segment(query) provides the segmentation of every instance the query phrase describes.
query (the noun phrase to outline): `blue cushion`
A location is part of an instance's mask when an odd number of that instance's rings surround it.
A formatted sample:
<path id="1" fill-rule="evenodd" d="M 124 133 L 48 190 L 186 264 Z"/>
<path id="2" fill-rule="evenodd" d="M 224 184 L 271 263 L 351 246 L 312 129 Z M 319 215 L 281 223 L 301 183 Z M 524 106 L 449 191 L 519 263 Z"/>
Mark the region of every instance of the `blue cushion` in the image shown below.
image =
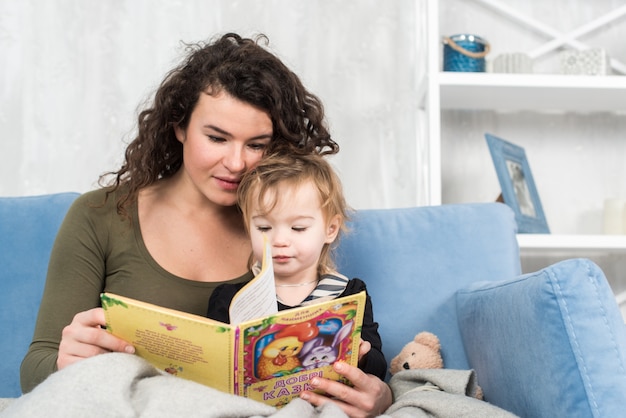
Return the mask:
<path id="1" fill-rule="evenodd" d="M 463 204 L 409 208 L 358 210 L 349 224 L 350 231 L 342 237 L 336 258 L 339 271 L 350 277 L 358 277 L 365 281 L 372 299 L 375 319 L 380 325 L 379 331 L 383 341 L 383 352 L 389 362 L 420 331 L 434 332 L 440 338 L 445 367 L 462 369 L 468 366 L 457 324 L 455 294 L 457 290 L 485 277 L 513 277 L 520 274 L 520 261 L 515 232 L 516 226 L 513 212 L 508 206 L 497 203 Z"/>
<path id="2" fill-rule="evenodd" d="M 483 388 L 487 401 L 524 417 L 613 417 L 624 416 L 626 396 L 626 328 L 613 294 L 601 270 L 591 261 L 584 259 L 573 259 L 558 263 L 540 271 L 503 282 L 477 283 L 457 293 L 459 325 L 471 367 L 476 370 L 478 382 Z M 517 392 L 525 396 L 510 396 Z"/>
<path id="3" fill-rule="evenodd" d="M 0 294 L 3 300 L 0 311 L 0 329 L 2 333 L 0 340 L 0 352 L 2 356 L 0 363 L 0 397 L 15 397 L 21 394 L 19 379 L 20 364 L 31 342 L 37 313 L 43 290 L 51 248 L 61 222 L 69 206 L 79 194 L 76 193 L 61 193 L 51 195 L 20 197 L 0 197 Z"/>

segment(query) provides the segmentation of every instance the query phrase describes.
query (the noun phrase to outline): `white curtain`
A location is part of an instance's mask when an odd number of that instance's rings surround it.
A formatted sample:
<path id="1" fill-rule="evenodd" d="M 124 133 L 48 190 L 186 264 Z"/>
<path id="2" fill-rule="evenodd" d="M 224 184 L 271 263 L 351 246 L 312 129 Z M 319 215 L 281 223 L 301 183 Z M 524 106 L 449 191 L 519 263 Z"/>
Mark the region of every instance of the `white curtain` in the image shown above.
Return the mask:
<path id="1" fill-rule="evenodd" d="M 270 38 L 270 45 L 303 80 L 306 86 L 324 100 L 333 136 L 343 149 L 332 160 L 342 178 L 349 203 L 356 208 L 400 207 L 424 203 L 426 179 L 420 173 L 426 143 L 417 87 L 424 72 L 425 43 L 421 29 L 425 13 L 423 0 L 311 0 L 305 1 L 271 0 L 0 0 L 0 162 L 0 196 L 27 195 L 69 191 L 84 192 L 95 187 L 100 173 L 118 168 L 135 122 L 138 105 L 149 97 L 164 75 L 182 57 L 182 42 L 205 40 L 230 30 L 249 35 L 264 33 Z"/>

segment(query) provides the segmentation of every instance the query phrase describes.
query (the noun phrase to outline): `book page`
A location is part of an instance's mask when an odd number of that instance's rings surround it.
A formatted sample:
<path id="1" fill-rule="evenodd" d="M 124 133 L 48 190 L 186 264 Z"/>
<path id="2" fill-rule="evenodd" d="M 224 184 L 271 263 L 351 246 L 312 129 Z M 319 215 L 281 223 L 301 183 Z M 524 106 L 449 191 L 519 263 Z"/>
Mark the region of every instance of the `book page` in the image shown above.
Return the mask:
<path id="1" fill-rule="evenodd" d="M 274 314 L 278 311 L 275 288 L 271 249 L 268 239 L 264 236 L 264 246 L 261 272 L 237 293 L 234 297 L 229 308 L 230 322 L 235 325 L 250 320 Z"/>

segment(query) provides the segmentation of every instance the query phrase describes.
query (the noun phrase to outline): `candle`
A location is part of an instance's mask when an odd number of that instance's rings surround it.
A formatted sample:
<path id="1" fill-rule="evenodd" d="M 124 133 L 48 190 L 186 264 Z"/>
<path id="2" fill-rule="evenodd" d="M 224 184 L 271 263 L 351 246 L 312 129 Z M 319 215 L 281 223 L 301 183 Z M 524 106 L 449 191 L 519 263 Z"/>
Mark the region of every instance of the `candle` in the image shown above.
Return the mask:
<path id="1" fill-rule="evenodd" d="M 613 235 L 618 234 L 625 234 L 626 216 L 626 202 L 624 199 L 612 198 L 607 198 L 604 202 L 604 233 Z"/>

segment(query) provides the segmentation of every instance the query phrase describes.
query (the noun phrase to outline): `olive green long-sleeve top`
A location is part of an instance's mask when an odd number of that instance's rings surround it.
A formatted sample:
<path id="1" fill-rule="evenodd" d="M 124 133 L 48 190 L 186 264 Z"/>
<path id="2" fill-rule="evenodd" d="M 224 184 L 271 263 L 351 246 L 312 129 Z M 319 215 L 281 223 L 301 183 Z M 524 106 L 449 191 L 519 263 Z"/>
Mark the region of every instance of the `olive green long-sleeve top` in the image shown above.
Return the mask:
<path id="1" fill-rule="evenodd" d="M 117 196 L 110 196 L 103 205 L 105 194 L 103 190 L 95 190 L 82 195 L 74 202 L 64 220 L 57 236 L 52 250 L 45 287 L 32 343 L 21 365 L 21 386 L 25 394 L 55 371 L 62 329 L 71 322 L 75 314 L 100 306 L 100 293 L 104 291 L 126 296 L 163 306 L 199 315 L 206 316 L 209 299 L 215 287 L 223 283 L 237 283 L 252 279 L 251 273 L 229 280 L 209 283 L 189 280 L 173 275 L 159 266 L 149 253 L 144 243 L 137 218 L 137 208 L 134 204 L 129 212 L 132 221 L 119 215 L 116 210 Z"/>

